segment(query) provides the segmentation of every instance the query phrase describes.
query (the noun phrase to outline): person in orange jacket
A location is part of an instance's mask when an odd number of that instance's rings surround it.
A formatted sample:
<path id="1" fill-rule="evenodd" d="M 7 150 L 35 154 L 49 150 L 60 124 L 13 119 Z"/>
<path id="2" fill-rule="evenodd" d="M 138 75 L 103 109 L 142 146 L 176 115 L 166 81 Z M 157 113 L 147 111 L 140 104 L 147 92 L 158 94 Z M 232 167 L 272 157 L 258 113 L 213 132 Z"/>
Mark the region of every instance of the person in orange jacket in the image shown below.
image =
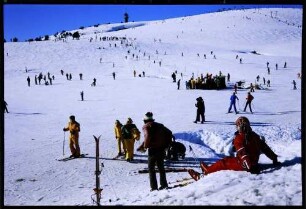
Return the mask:
<path id="1" fill-rule="evenodd" d="M 70 131 L 69 144 L 70 149 L 71 153 L 70 157 L 74 157 L 76 158 L 80 157 L 79 137 L 80 128 L 80 124 L 75 120 L 75 116 L 73 115 L 72 115 L 68 118 L 71 120 L 69 121 L 67 127 L 63 128 L 63 131 Z"/>
<path id="2" fill-rule="evenodd" d="M 236 156 L 228 156 L 208 166 L 204 162 L 200 162 L 200 166 L 202 171 L 204 175 L 223 170 L 246 171 L 255 174 L 260 174 L 260 169 L 258 164 L 259 158 L 261 153 L 265 154 L 268 158 L 272 160 L 274 165 L 280 164 L 278 161 L 277 156 L 266 143 L 263 136 L 261 137 L 251 129 L 249 119 L 241 115 L 235 122 L 237 130 L 235 133 L 235 136 L 232 143 L 236 153 Z M 191 169 L 187 172 L 196 180 L 200 179 L 201 174 Z"/>

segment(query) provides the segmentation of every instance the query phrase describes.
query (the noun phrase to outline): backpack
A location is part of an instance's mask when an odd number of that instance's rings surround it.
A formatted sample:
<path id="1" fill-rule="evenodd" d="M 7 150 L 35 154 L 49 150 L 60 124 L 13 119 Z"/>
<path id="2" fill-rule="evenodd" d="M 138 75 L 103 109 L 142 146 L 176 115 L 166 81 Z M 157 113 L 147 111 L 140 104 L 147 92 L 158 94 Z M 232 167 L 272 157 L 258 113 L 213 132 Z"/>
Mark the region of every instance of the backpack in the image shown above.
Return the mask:
<path id="1" fill-rule="evenodd" d="M 140 132 L 134 124 L 127 124 L 122 127 L 122 135 L 124 139 L 134 139 L 138 141 L 140 138 Z"/>
<path id="2" fill-rule="evenodd" d="M 157 131 L 161 140 L 160 143 L 161 148 L 168 148 L 170 145 L 172 141 L 172 131 L 167 128 L 167 127 L 162 124 L 158 124 L 157 126 L 158 130 L 159 131 Z"/>
<path id="3" fill-rule="evenodd" d="M 138 141 L 140 140 L 140 133 L 141 133 L 137 128 L 133 128 L 132 127 L 131 132 L 132 137 L 130 137 Z"/>
<path id="4" fill-rule="evenodd" d="M 132 138 L 131 133 L 129 127 L 128 128 L 125 124 L 123 127 L 122 125 L 122 136 L 124 139 L 128 139 Z"/>
<path id="5" fill-rule="evenodd" d="M 166 148 L 169 147 L 172 141 L 172 135 L 173 137 L 172 132 L 172 131 L 167 128 L 168 127 L 163 126 L 164 142 L 163 140 L 164 144 L 163 142 L 164 145 L 162 145 Z"/>

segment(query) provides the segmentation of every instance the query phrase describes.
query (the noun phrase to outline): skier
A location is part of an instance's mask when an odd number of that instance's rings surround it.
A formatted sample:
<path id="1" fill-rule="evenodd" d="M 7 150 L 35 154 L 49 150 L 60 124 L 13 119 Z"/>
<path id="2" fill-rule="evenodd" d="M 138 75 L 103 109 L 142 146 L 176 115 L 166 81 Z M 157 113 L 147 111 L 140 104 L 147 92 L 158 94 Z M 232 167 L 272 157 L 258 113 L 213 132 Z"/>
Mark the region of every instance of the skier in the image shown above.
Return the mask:
<path id="1" fill-rule="evenodd" d="M 30 88 L 30 77 L 28 75 L 27 80 L 28 85 Z"/>
<path id="2" fill-rule="evenodd" d="M 114 81 L 115 79 L 115 77 L 116 75 L 114 71 L 112 74 L 113 76 Z"/>
<path id="3" fill-rule="evenodd" d="M 176 81 L 176 74 L 173 72 L 171 76 L 173 80 L 174 84 Z"/>
<path id="4" fill-rule="evenodd" d="M 253 113 L 252 111 L 251 104 L 251 103 L 254 98 L 249 91 L 246 98 L 246 103 L 244 108 L 244 112 L 246 112 L 247 105 L 248 107 L 249 105 L 250 112 Z"/>
<path id="5" fill-rule="evenodd" d="M 267 87 L 270 87 L 270 80 L 267 80 Z"/>
<path id="6" fill-rule="evenodd" d="M 117 139 L 118 151 L 118 156 L 117 154 L 118 158 L 120 156 L 124 156 L 126 152 L 126 150 L 123 138 L 122 137 L 122 130 L 121 132 L 122 125 L 119 120 L 116 120 L 115 123 L 114 132 L 115 130 L 115 138 Z M 121 145 L 122 144 L 123 151 L 122 153 Z"/>
<path id="7" fill-rule="evenodd" d="M 232 96 L 230 98 L 230 106 L 228 110 L 228 113 L 230 113 L 232 108 L 233 105 L 234 107 L 235 112 L 237 115 L 238 112 L 236 108 L 236 98 L 239 102 L 239 98 L 237 97 L 235 92 L 233 92 Z"/>
<path id="8" fill-rule="evenodd" d="M 265 77 L 263 77 L 263 83 L 265 86 Z"/>
<path id="9" fill-rule="evenodd" d="M 285 61 L 284 66 L 285 69 L 287 67 L 287 63 Z"/>
<path id="10" fill-rule="evenodd" d="M 70 121 L 67 126 L 68 127 L 64 127 L 63 130 L 64 132 L 69 131 L 70 131 L 69 145 L 71 153 L 70 157 L 72 157 L 76 158 L 80 157 L 79 137 L 80 128 L 80 124 L 75 120 L 75 116 L 73 115 L 72 115 L 69 117 Z"/>
<path id="11" fill-rule="evenodd" d="M 80 92 L 81 98 L 81 100 L 84 101 L 84 92 L 82 91 Z"/>
<path id="12" fill-rule="evenodd" d="M 125 158 L 127 162 L 130 162 L 134 160 L 133 158 L 134 156 L 134 146 L 136 138 L 132 133 L 134 128 L 138 133 L 140 133 L 138 128 L 137 128 L 135 124 L 133 124 L 133 120 L 129 117 L 127 120 L 126 124 L 122 126 L 121 131 L 122 129 L 122 135 L 126 149 L 126 153 Z"/>
<path id="13" fill-rule="evenodd" d="M 230 74 L 228 72 L 227 77 L 227 81 L 230 82 Z"/>
<path id="14" fill-rule="evenodd" d="M 234 85 L 234 92 L 237 93 L 237 87 L 238 89 L 236 82 Z"/>
<path id="15" fill-rule="evenodd" d="M 9 113 L 9 112 L 7 108 L 8 105 L 6 101 L 4 99 L 4 113 L 7 112 L 5 113 Z"/>
<path id="16" fill-rule="evenodd" d="M 202 125 L 205 121 L 205 106 L 204 101 L 202 97 L 199 97 L 195 100 L 197 100 L 197 103 L 194 105 L 197 107 L 196 120 L 193 122 L 196 123 L 199 121 L 200 123 L 200 116 L 202 120 L 201 121 Z"/>
<path id="17" fill-rule="evenodd" d="M 250 92 L 255 92 L 254 90 L 254 86 L 251 82 L 250 84 Z"/>
<path id="18" fill-rule="evenodd" d="M 180 83 L 181 79 L 179 79 L 177 83 L 177 88 L 179 91 L 180 87 Z"/>
<path id="19" fill-rule="evenodd" d="M 92 86 L 96 86 L 96 77 L 95 79 L 94 77 L 93 82 L 91 85 Z"/>
<path id="20" fill-rule="evenodd" d="M 205 162 L 200 162 L 200 166 L 202 171 L 204 175 L 223 170 L 246 171 L 255 174 L 260 174 L 260 168 L 258 163 L 259 159 L 261 153 L 265 154 L 267 157 L 273 161 L 273 165 L 279 165 L 278 157 L 271 149 L 266 143 L 264 137 L 259 135 L 252 130 L 248 118 L 244 117 L 239 117 L 235 122 L 237 130 L 235 134 L 234 138 L 232 142 L 233 148 L 236 152 L 236 156 L 228 156 L 216 162 L 209 166 L 204 163 Z M 199 179 L 201 174 L 191 169 L 187 172 L 197 181 Z"/>
<path id="21" fill-rule="evenodd" d="M 144 134 L 144 141 L 137 150 L 139 151 L 144 149 L 145 151 L 148 147 L 148 165 L 151 191 L 167 189 L 168 187 L 164 165 L 165 153 L 165 149 L 170 145 L 172 138 L 172 132 L 163 125 L 163 124 L 155 122 L 153 118 L 153 112 L 147 112 L 144 117 L 144 125 L 142 129 Z M 155 164 L 159 171 L 160 179 L 160 185 L 159 189 L 158 186 L 156 177 Z M 165 134 L 165 130 L 167 130 L 167 134 Z"/>
<path id="22" fill-rule="evenodd" d="M 297 89 L 296 86 L 296 81 L 294 79 L 292 83 L 293 83 L 293 89 L 296 90 Z"/>
<path id="23" fill-rule="evenodd" d="M 81 81 L 82 79 L 83 74 L 81 73 L 79 75 Z"/>

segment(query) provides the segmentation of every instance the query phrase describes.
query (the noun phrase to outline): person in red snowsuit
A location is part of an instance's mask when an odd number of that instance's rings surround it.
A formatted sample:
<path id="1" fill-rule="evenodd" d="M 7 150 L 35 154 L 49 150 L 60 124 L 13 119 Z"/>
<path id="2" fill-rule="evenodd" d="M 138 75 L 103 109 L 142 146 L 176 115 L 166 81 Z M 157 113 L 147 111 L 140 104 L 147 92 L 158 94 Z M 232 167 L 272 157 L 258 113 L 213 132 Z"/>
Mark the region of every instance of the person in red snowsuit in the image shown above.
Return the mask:
<path id="1" fill-rule="evenodd" d="M 237 119 L 236 122 L 237 131 L 233 140 L 233 147 L 236 153 L 236 156 L 228 156 L 216 162 L 209 166 L 204 163 L 205 162 L 200 162 L 200 166 L 204 175 L 205 175 L 222 170 L 246 171 L 257 175 L 260 171 L 258 164 L 259 158 L 261 153 L 265 154 L 268 158 L 272 160 L 274 165 L 279 164 L 277 156 L 265 142 L 265 140 L 252 130 L 248 119 L 242 116 Z M 199 179 L 201 174 L 194 171 L 189 173 L 195 180 Z"/>

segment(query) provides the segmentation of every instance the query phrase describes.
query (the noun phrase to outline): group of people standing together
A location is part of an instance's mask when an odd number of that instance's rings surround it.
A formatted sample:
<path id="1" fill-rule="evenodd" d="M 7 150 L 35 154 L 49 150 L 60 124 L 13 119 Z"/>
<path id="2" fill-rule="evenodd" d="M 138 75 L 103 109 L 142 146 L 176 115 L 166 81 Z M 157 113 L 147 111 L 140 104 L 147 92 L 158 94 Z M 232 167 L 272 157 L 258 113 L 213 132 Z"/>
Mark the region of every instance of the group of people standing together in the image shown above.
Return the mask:
<path id="1" fill-rule="evenodd" d="M 203 124 L 205 121 L 205 105 L 204 101 L 202 97 L 199 97 L 195 100 L 197 101 L 195 105 L 196 109 L 197 107 L 196 116 L 196 120 L 193 122 L 195 123 L 200 122 Z M 234 108 L 235 113 L 238 114 L 238 111 L 236 107 L 236 103 L 237 99 L 239 102 L 239 98 L 237 96 L 235 91 L 234 91 L 230 98 L 230 105 L 227 113 L 231 113 L 232 108 Z M 249 107 L 250 112 L 253 113 L 252 106 L 252 102 L 254 98 L 254 96 L 250 93 L 252 92 L 248 92 L 246 98 L 244 109 L 243 111 L 246 112 L 247 107 Z"/>
<path id="2" fill-rule="evenodd" d="M 236 106 L 236 102 L 238 100 L 239 102 L 239 99 L 236 94 L 236 92 L 233 92 L 233 93 L 230 98 L 230 107 L 229 105 L 228 113 L 230 113 L 232 108 L 233 106 L 236 114 L 238 113 Z M 252 102 L 254 98 L 254 96 L 250 93 L 252 92 L 248 92 L 246 97 L 246 101 L 245 103 L 244 110 L 242 111 L 246 112 L 247 107 L 249 106 L 250 112 L 253 113 L 252 108 Z"/>
<path id="3" fill-rule="evenodd" d="M 117 139 L 118 153 L 117 157 L 121 156 L 125 156 L 126 161 L 130 162 L 134 160 L 134 147 L 135 141 L 140 139 L 140 132 L 136 125 L 132 122 L 134 121 L 129 117 L 125 125 L 121 124 L 122 123 L 118 120 L 115 121 L 115 125 L 114 129 L 115 133 L 115 138 Z"/>

